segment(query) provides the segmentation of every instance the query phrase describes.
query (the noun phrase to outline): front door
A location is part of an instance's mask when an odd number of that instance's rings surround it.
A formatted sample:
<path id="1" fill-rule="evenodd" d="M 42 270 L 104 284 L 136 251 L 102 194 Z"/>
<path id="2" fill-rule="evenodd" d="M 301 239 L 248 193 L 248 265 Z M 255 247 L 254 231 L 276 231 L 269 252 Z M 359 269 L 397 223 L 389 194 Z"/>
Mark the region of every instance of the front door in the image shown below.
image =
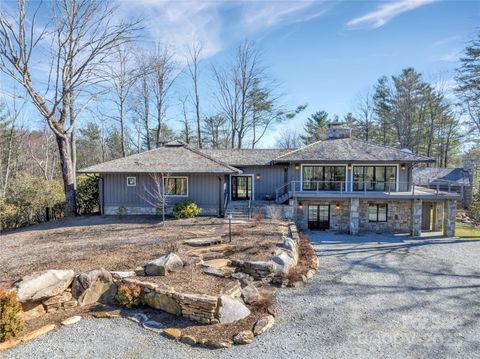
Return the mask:
<path id="1" fill-rule="evenodd" d="M 329 229 L 330 225 L 330 205 L 308 205 L 308 229 L 318 229 L 322 230 Z"/>
<path id="2" fill-rule="evenodd" d="M 251 198 L 252 190 L 252 176 L 231 176 L 231 188 L 232 200 L 248 200 Z"/>

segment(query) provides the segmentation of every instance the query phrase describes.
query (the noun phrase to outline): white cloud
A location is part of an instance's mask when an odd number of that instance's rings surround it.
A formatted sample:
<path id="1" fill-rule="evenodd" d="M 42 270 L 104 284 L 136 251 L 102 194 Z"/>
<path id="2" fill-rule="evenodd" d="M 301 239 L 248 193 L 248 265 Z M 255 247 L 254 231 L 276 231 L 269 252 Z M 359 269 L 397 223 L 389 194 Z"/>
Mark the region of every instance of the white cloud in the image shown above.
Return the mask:
<path id="1" fill-rule="evenodd" d="M 378 28 L 384 25 L 398 15 L 435 2 L 439 0 L 399 0 L 386 3 L 379 6 L 373 11 L 359 17 L 354 18 L 347 23 L 347 26 L 351 28 L 365 26 L 373 28 Z"/>

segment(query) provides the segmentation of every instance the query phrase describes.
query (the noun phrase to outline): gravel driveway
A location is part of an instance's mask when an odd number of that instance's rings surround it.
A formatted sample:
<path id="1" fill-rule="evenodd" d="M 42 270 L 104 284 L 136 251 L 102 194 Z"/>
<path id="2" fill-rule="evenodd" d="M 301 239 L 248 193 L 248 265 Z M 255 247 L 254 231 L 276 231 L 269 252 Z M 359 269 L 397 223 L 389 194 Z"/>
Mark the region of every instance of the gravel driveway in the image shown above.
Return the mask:
<path id="1" fill-rule="evenodd" d="M 409 240 L 399 237 L 366 236 L 362 237 L 337 236 L 325 233 L 317 233 L 312 236 L 323 267 L 307 286 L 297 289 L 286 289 L 279 291 L 280 317 L 272 330 L 257 339 L 252 345 L 235 347 L 227 350 L 211 350 L 189 347 L 144 330 L 127 319 L 89 319 L 59 330 L 2 354 L 7 358 L 258 358 L 284 358 L 419 357 L 451 358 L 456 357 L 480 357 L 480 241 L 430 240 Z"/>

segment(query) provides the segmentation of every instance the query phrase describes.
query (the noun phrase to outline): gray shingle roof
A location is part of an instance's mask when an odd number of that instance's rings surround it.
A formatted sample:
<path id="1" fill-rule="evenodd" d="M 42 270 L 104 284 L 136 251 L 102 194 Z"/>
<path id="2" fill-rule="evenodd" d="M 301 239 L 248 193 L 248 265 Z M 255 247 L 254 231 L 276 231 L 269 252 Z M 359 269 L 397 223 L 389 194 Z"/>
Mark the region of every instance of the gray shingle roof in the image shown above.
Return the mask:
<path id="1" fill-rule="evenodd" d="M 81 173 L 132 173 L 153 172 L 176 173 L 240 173 L 241 171 L 217 159 L 211 157 L 196 150 L 186 147 L 181 144 L 174 144 L 176 145 L 161 147 L 156 149 L 122 158 L 95 165 L 89 167 L 78 171 Z"/>
<path id="2" fill-rule="evenodd" d="M 255 166 L 271 164 L 272 160 L 279 156 L 288 152 L 288 150 L 276 149 L 202 149 L 201 152 L 216 159 L 227 163 L 233 166 Z"/>
<path id="3" fill-rule="evenodd" d="M 337 139 L 327 139 L 319 141 L 277 157 L 273 162 L 294 162 L 298 161 L 315 162 L 351 162 L 355 163 L 364 162 L 380 163 L 395 162 L 435 162 L 430 157 L 416 155 L 410 152 L 405 151 L 390 147 L 373 144 L 368 142 L 352 138 L 339 138 Z"/>
<path id="4" fill-rule="evenodd" d="M 419 184 L 444 184 L 450 182 L 456 182 L 457 184 L 470 185 L 470 176 L 469 172 L 462 168 L 438 168 L 428 167 L 422 168 L 414 168 L 413 173 L 413 177 L 414 183 Z"/>

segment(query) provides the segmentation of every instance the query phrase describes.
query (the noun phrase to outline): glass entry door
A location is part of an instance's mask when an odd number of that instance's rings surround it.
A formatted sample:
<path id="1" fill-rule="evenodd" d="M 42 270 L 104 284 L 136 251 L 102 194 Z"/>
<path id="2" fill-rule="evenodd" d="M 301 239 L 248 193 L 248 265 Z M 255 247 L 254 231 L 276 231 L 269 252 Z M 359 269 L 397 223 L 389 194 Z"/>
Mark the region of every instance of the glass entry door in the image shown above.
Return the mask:
<path id="1" fill-rule="evenodd" d="M 232 200 L 248 200 L 251 198 L 252 190 L 252 176 L 231 176 L 231 188 Z"/>
<path id="2" fill-rule="evenodd" d="M 330 205 L 308 205 L 308 229 L 320 229 L 322 230 L 329 229 L 330 225 Z"/>

